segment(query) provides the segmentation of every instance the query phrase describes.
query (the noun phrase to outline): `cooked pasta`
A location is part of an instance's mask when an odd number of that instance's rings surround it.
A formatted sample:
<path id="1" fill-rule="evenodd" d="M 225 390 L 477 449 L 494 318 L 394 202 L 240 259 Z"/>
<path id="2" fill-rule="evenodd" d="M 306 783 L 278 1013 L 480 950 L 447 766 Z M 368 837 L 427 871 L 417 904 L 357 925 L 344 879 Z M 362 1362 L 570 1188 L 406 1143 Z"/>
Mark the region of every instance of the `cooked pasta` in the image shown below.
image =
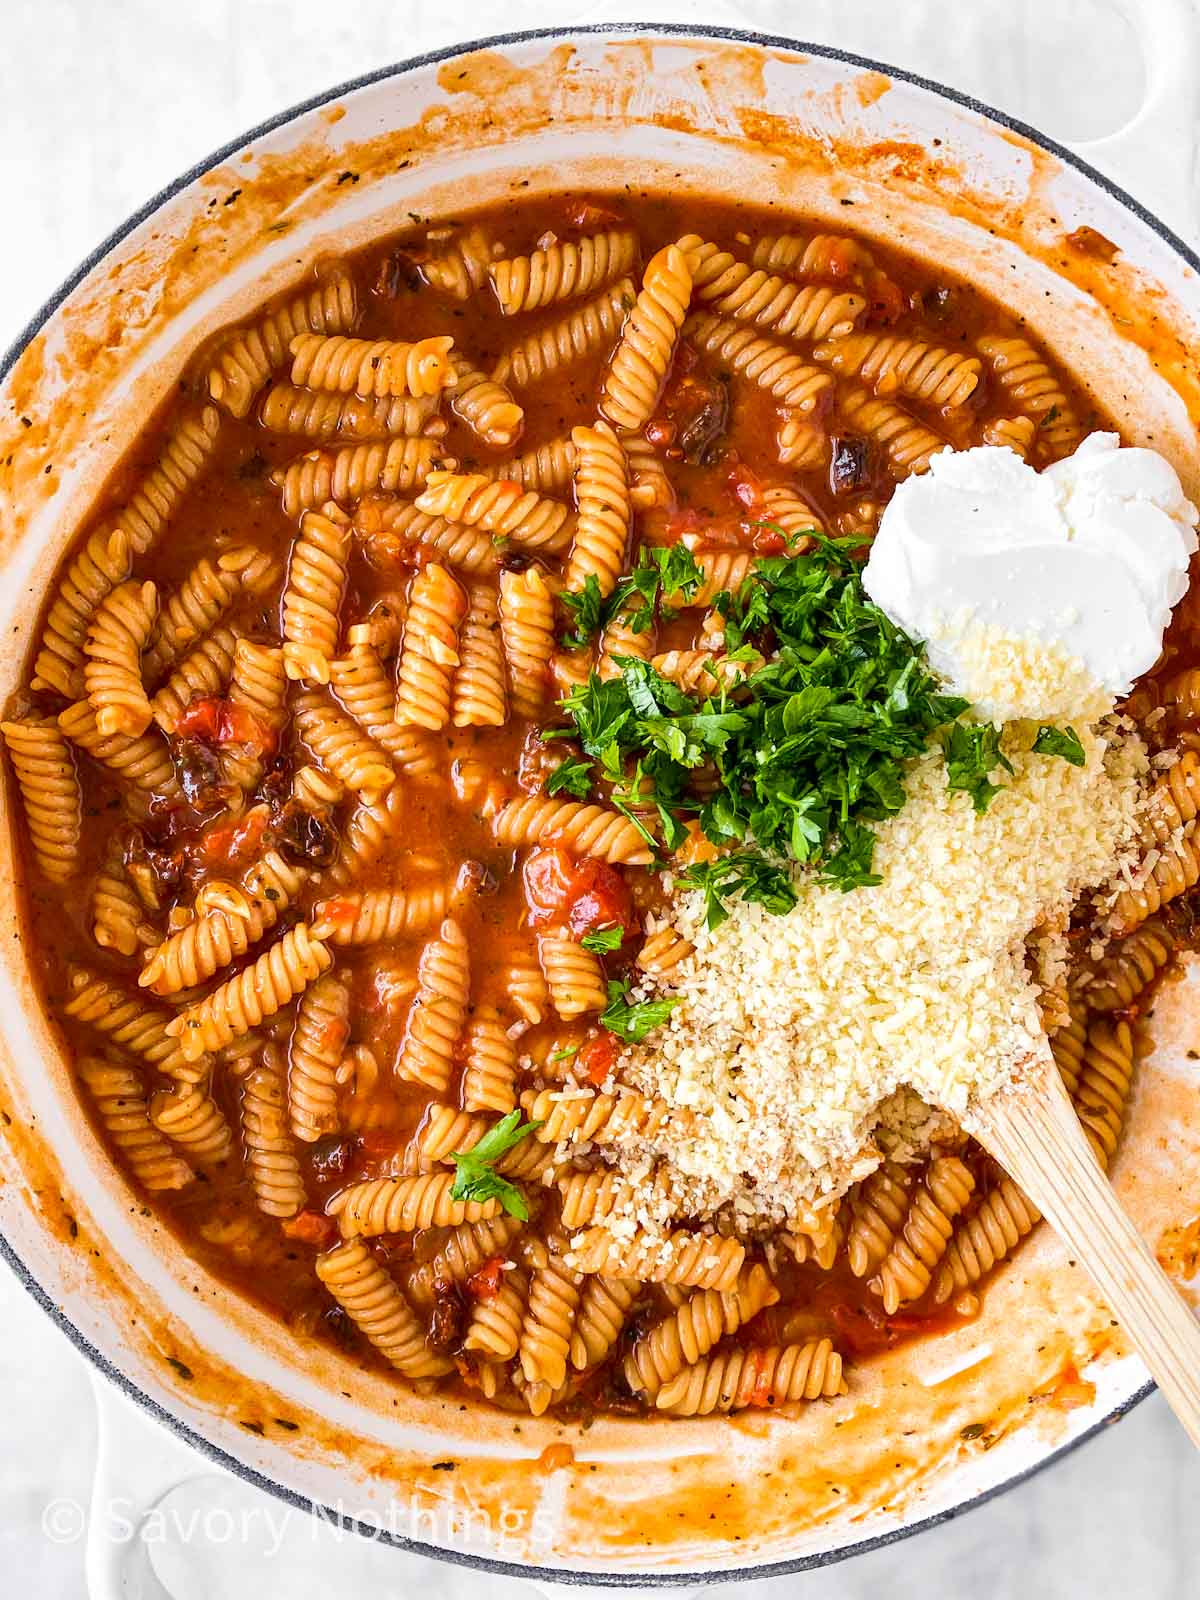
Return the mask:
<path id="1" fill-rule="evenodd" d="M 309 1145 L 336 1128 L 338 1076 L 349 1036 L 350 993 L 336 973 L 328 972 L 307 987 L 299 1000 L 289 1045 L 287 1077 L 287 1111 L 291 1131 L 296 1138 Z"/>
<path id="2" fill-rule="evenodd" d="M 899 479 L 927 471 L 932 454 L 949 447 L 946 441 L 897 405 L 887 400 L 877 398 L 865 389 L 845 388 L 840 393 L 839 402 L 844 419 L 851 428 L 865 434 L 878 444 L 893 475 Z"/>
<path id="3" fill-rule="evenodd" d="M 532 1273 L 518 1347 L 518 1354 L 524 1376 L 529 1383 L 544 1382 L 554 1389 L 564 1383 L 576 1317 L 579 1309 L 582 1275 L 567 1269 L 559 1259 L 552 1257 L 544 1267 L 539 1267 Z"/>
<path id="4" fill-rule="evenodd" d="M 244 790 L 251 791 L 261 777 L 266 758 L 273 753 L 286 719 L 287 676 L 282 648 L 262 644 L 239 636 L 234 644 L 227 699 L 233 737 L 222 749 L 222 764 L 227 779 Z"/>
<path id="5" fill-rule="evenodd" d="M 633 1091 L 611 1094 L 581 1089 L 565 1091 L 548 1089 L 538 1092 L 526 1091 L 520 1099 L 529 1121 L 539 1123 L 535 1135 L 540 1141 L 551 1143 L 566 1141 L 601 1144 L 637 1137 L 652 1140 L 674 1119 L 685 1136 L 689 1121 L 687 1113 L 673 1109 L 665 1103 Z"/>
<path id="6" fill-rule="evenodd" d="M 465 1025 L 470 992 L 470 977 L 467 942 L 459 924 L 451 917 L 442 923 L 439 935 L 424 947 L 418 967 L 419 984 L 409 1019 L 406 1039 L 395 1069 L 398 1078 L 421 1083 L 439 1095 L 446 1092 L 455 1061 L 455 1054 Z"/>
<path id="7" fill-rule="evenodd" d="M 1000 386 L 1010 400 L 1037 423 L 1036 443 L 1055 453 L 1064 453 L 1074 447 L 1080 436 L 1080 429 L 1065 392 L 1045 361 L 1028 341 L 1017 337 L 1009 338 L 987 335 L 979 340 L 977 348 L 990 365 Z"/>
<path id="8" fill-rule="evenodd" d="M 579 855 L 588 855 L 612 863 L 645 864 L 653 858 L 641 832 L 627 817 L 599 806 L 534 796 L 511 800 L 500 806 L 491 819 L 492 833 L 497 843 L 508 845 L 556 844 Z"/>
<path id="9" fill-rule="evenodd" d="M 340 269 L 308 292 L 297 295 L 271 312 L 249 328 L 240 329 L 220 346 L 207 377 L 208 393 L 235 418 L 245 417 L 272 371 L 286 364 L 292 340 L 302 334 L 329 334 L 345 332 L 353 325 L 356 313 L 356 293 L 352 276 Z"/>
<path id="10" fill-rule="evenodd" d="M 893 1247 L 908 1212 L 913 1172 L 892 1162 L 884 1161 L 852 1194 L 849 1202 L 850 1220 L 846 1238 L 847 1256 L 851 1271 L 859 1278 L 869 1277 L 878 1269 Z"/>
<path id="11" fill-rule="evenodd" d="M 735 1287 L 729 1291 L 698 1290 L 676 1311 L 636 1341 L 623 1363 L 626 1380 L 632 1391 L 643 1393 L 652 1399 L 685 1367 L 695 1365 L 724 1337 L 730 1336 L 765 1308 L 778 1302 L 779 1294 L 765 1269 L 757 1264 L 744 1270 Z"/>
<path id="12" fill-rule="evenodd" d="M 219 626 L 184 658 L 150 700 L 153 722 L 168 735 L 176 731 L 181 717 L 194 700 L 220 696 L 230 683 L 233 674 L 235 653 L 240 638 L 231 628 Z"/>
<path id="13" fill-rule="evenodd" d="M 458 646 L 460 658 L 452 683 L 451 721 L 455 727 L 478 726 L 502 727 L 508 719 L 505 659 L 500 629 L 497 591 L 488 583 L 471 586 Z"/>
<path id="14" fill-rule="evenodd" d="M 317 684 L 329 682 L 329 663 L 337 650 L 340 607 L 345 587 L 351 540 L 350 521 L 332 501 L 321 512 L 309 511 L 301 518 L 300 535 L 292 549 L 287 588 L 283 600 L 283 656 L 287 678 Z"/>
<path id="15" fill-rule="evenodd" d="M 192 1063 L 205 1053 L 217 1050 L 241 1037 L 284 1006 L 331 966 L 332 959 L 323 944 L 303 921 L 295 925 L 253 963 L 166 1024 L 167 1034 L 178 1041 L 185 1060 Z"/>
<path id="16" fill-rule="evenodd" d="M 511 387 L 527 388 L 603 349 L 620 332 L 625 314 L 636 302 L 633 281 L 626 276 L 559 320 L 548 324 L 504 351 L 492 369 L 492 378 Z"/>
<path id="17" fill-rule="evenodd" d="M 493 257 L 491 244 L 485 232 L 477 227 L 470 227 L 452 237 L 446 249 L 421 261 L 420 270 L 425 281 L 435 290 L 459 300 L 467 300 L 487 283 L 489 265 Z"/>
<path id="18" fill-rule="evenodd" d="M 813 349 L 813 359 L 828 366 L 840 376 L 858 378 L 880 396 L 902 394 L 936 406 L 959 406 L 967 401 L 978 386 L 982 366 L 979 357 L 921 341 L 884 334 L 866 332 L 819 344 Z"/>
<path id="19" fill-rule="evenodd" d="M 371 341 L 335 335 L 301 334 L 292 340 L 289 347 L 292 358 L 291 381 L 295 385 L 338 393 L 352 393 L 368 398 L 412 396 L 418 398 L 452 387 L 457 379 L 448 356 L 454 340 L 449 336 L 438 336 L 411 342 L 384 340 Z"/>
<path id="20" fill-rule="evenodd" d="M 120 733 L 104 736 L 99 730 L 93 708 L 88 700 L 81 700 L 60 713 L 57 720 L 58 727 L 68 740 L 137 788 L 147 793 L 171 795 L 177 791 L 177 782 L 169 751 L 156 731 L 135 737 Z"/>
<path id="21" fill-rule="evenodd" d="M 502 571 L 499 586 L 499 617 L 504 654 L 507 665 L 509 695 L 513 712 L 520 717 L 538 717 L 547 695 L 551 660 L 555 649 L 555 626 L 553 598 L 539 569 L 531 566 L 522 572 Z"/>
<path id="22" fill-rule="evenodd" d="M 75 762 L 65 729 L 52 719 L 4 721 L 0 726 L 17 779 L 25 817 L 38 870 L 49 882 L 66 883 L 79 871 L 82 830 L 82 796 Z"/>
<path id="23" fill-rule="evenodd" d="M 687 257 L 675 245 L 668 245 L 647 262 L 642 285 L 611 361 L 600 399 L 600 409 L 614 426 L 629 431 L 641 430 L 652 415 L 662 392 L 691 297 L 692 279 Z"/>
<path id="24" fill-rule="evenodd" d="M 982 433 L 982 443 L 1011 450 L 1023 460 L 1027 459 L 1034 441 L 1037 425 L 1032 417 L 1005 418 L 1001 417 L 985 424 Z"/>
<path id="25" fill-rule="evenodd" d="M 943 1303 L 953 1295 L 971 1288 L 1014 1250 L 1019 1242 L 1030 1233 L 1041 1215 L 1014 1182 L 998 1168 L 993 1173 L 994 1185 L 956 1225 L 934 1280 L 933 1295 L 936 1302 Z"/>
<path id="26" fill-rule="evenodd" d="M 387 854 L 401 836 L 405 814 L 403 785 L 396 783 L 381 796 L 370 800 L 359 799 L 344 822 L 337 858 L 327 873 L 328 882 L 339 885 L 351 883 Z"/>
<path id="27" fill-rule="evenodd" d="M 114 837 L 107 848 L 105 858 L 94 880 L 90 904 L 90 914 L 93 939 L 100 948 L 112 950 L 127 957 L 137 954 L 144 944 L 154 943 L 156 935 L 146 922 L 144 907 L 126 871 L 119 842 Z"/>
<path id="28" fill-rule="evenodd" d="M 505 539 L 532 550 L 558 554 L 571 543 L 574 520 L 567 506 L 525 490 L 509 480 L 493 480 L 482 474 L 459 474 L 448 471 L 435 471 L 430 473 L 426 486 L 414 503 L 419 510 L 468 527 L 477 527 L 496 539 Z"/>
<path id="29" fill-rule="evenodd" d="M 830 374 L 811 364 L 797 351 L 763 337 L 742 322 L 698 312 L 684 324 L 684 336 L 728 370 L 767 391 L 782 406 L 799 413 L 809 413 L 819 406 L 823 395 L 834 386 Z M 834 348 L 856 342 L 848 339 L 819 349 Z"/>
<path id="30" fill-rule="evenodd" d="M 582 591 L 589 576 L 596 578 L 603 597 L 611 593 L 624 569 L 632 515 L 625 454 L 621 442 L 607 423 L 601 422 L 594 427 L 576 427 L 572 433 L 575 456 L 574 485 L 578 510 L 574 541 L 564 574 L 564 587 L 569 591 Z"/>
<path id="31" fill-rule="evenodd" d="M 787 411 L 781 415 L 777 435 L 777 455 L 780 464 L 791 466 L 799 470 L 824 468 L 829 462 L 831 451 L 829 436 L 822 424 L 804 416 L 794 416 Z"/>
<path id="32" fill-rule="evenodd" d="M 363 945 L 390 941 L 402 936 L 426 930 L 444 916 L 451 900 L 443 880 L 435 879 L 425 884 L 404 889 L 387 889 L 359 892 L 317 902 L 314 908 L 314 934 L 334 945 Z"/>
<path id="33" fill-rule="evenodd" d="M 901 1229 L 888 1250 L 871 1285 L 882 1300 L 887 1314 L 894 1314 L 901 1304 L 918 1299 L 929 1286 L 932 1274 L 945 1253 L 956 1217 L 963 1211 L 973 1191 L 975 1180 L 971 1170 L 956 1156 L 934 1158 L 913 1199 Z"/>
<path id="34" fill-rule="evenodd" d="M 451 1227 L 488 1220 L 496 1216 L 500 1208 L 498 1200 L 464 1201 L 452 1199 L 451 1192 L 455 1176 L 447 1171 L 422 1175 L 379 1178 L 350 1186 L 340 1191 L 330 1202 L 326 1210 L 337 1219 L 343 1237 L 368 1237 L 433 1227 Z"/>
<path id="35" fill-rule="evenodd" d="M 144 556 L 166 528 L 183 498 L 208 463 L 215 447 L 220 427 L 219 415 L 213 406 L 185 414 L 172 429 L 162 453 L 118 515 L 117 526 L 126 534 L 130 551 L 134 557 Z"/>
<path id="36" fill-rule="evenodd" d="M 529 1276 L 522 1268 L 514 1267 L 505 1270 L 496 1293 L 476 1298 L 463 1343 L 466 1350 L 480 1353 L 496 1361 L 509 1361 L 516 1355 L 524 1322 L 529 1291 Z"/>
<path id="37" fill-rule="evenodd" d="M 614 277 L 627 273 L 638 257 L 638 238 L 631 229 L 613 229 L 572 241 L 557 241 L 528 255 L 491 261 L 488 269 L 501 312 L 507 316 L 538 309 L 560 301 L 591 293 Z"/>
<path id="38" fill-rule="evenodd" d="M 576 1270 L 611 1275 L 623 1273 L 651 1282 L 667 1282 L 694 1288 L 733 1289 L 745 1259 L 746 1246 L 735 1238 L 678 1231 L 667 1236 L 637 1235 L 631 1240 L 619 1243 L 599 1224 L 572 1239 L 569 1261 Z"/>
<path id="39" fill-rule="evenodd" d="M 251 546 L 238 546 L 224 552 L 214 563 L 206 556 L 196 563 L 162 605 L 142 667 L 147 681 L 156 682 L 185 652 L 216 627 L 224 614 L 244 592 L 259 597 L 275 586 L 279 577 L 279 562 Z"/>
<path id="40" fill-rule="evenodd" d="M 454 671 L 461 663 L 458 634 L 467 610 L 467 598 L 459 582 L 439 563 L 430 563 L 417 574 L 411 587 L 398 670 L 394 721 L 437 731 L 445 727 L 451 712 L 451 693 Z"/>
<path id="41" fill-rule="evenodd" d="M 874 265 L 874 256 L 860 241 L 844 236 L 818 234 L 810 237 L 786 234 L 761 236 L 755 243 L 751 257 L 754 266 L 772 272 L 783 273 L 801 280 L 828 276 L 836 278 L 851 276 Z"/>
<path id="42" fill-rule="evenodd" d="M 150 1118 L 155 1128 L 185 1152 L 190 1161 L 199 1167 L 210 1167 L 228 1160 L 233 1148 L 232 1133 L 222 1112 L 210 1094 L 199 1084 L 178 1084 L 173 1089 L 156 1091 L 149 1103 Z"/>
<path id="43" fill-rule="evenodd" d="M 491 536 L 477 529 L 420 511 L 413 504 L 399 503 L 365 510 L 361 504 L 356 515 L 356 528 L 370 547 L 376 547 L 384 556 L 420 565 L 430 559 L 437 560 L 453 571 L 470 576 L 494 575 L 498 568 L 497 547 Z"/>
<path id="44" fill-rule="evenodd" d="M 353 442 L 420 436 L 439 438 L 445 433 L 445 421 L 437 416 L 440 395 L 385 397 L 368 400 L 358 396 L 302 389 L 283 382 L 273 384 L 264 396 L 258 414 L 264 427 L 275 432 L 301 435 L 320 440 L 343 440 Z"/>
<path id="45" fill-rule="evenodd" d="M 1115 946 L 1104 959 L 1086 990 L 1087 1003 L 1094 1010 L 1102 1012 L 1123 1011 L 1131 1007 L 1170 960 L 1176 948 L 1175 939 L 1164 926 L 1153 920 L 1145 923 Z"/>
<path id="46" fill-rule="evenodd" d="M 142 681 L 141 654 L 149 641 L 159 604 L 154 584 L 130 582 L 119 586 L 101 602 L 90 622 L 84 646 L 85 658 L 84 678 L 88 699 L 95 713 L 97 730 L 105 738 L 119 733 L 136 738 L 145 732 L 154 715 Z"/>
<path id="47" fill-rule="evenodd" d="M 144 1086 L 137 1072 L 131 1066 L 93 1057 L 85 1057 L 78 1062 L 79 1076 L 95 1106 L 97 1115 L 109 1139 L 125 1160 L 138 1183 L 148 1191 L 181 1189 L 193 1181 L 194 1174 L 185 1159 L 173 1151 L 165 1138 L 151 1123 Z"/>
<path id="48" fill-rule="evenodd" d="M 454 1228 L 436 1254 L 409 1273 L 405 1285 L 408 1297 L 417 1307 L 428 1308 L 436 1301 L 438 1285 L 446 1283 L 466 1283 L 480 1268 L 497 1259 L 504 1260 L 521 1230 L 520 1220 L 504 1214 L 488 1221 L 466 1223 Z"/>
<path id="49" fill-rule="evenodd" d="M 244 1077 L 240 1106 L 242 1136 L 246 1165 L 258 1209 L 266 1215 L 279 1218 L 294 1217 L 306 1204 L 306 1193 L 299 1162 L 289 1125 L 288 1099 L 282 1068 L 272 1047 L 257 1065 L 252 1065 Z"/>
<path id="50" fill-rule="evenodd" d="M 156 1070 L 181 1082 L 196 1083 L 206 1071 L 203 1053 L 188 1058 L 169 1032 L 173 1019 L 169 1012 L 149 1006 L 100 975 L 83 968 L 71 970 L 69 978 L 70 998 L 64 1006 L 64 1013 L 106 1036 L 113 1045 L 138 1056 Z"/>
<path id="51" fill-rule="evenodd" d="M 570 438 L 559 437 L 533 447 L 518 456 L 506 459 L 493 465 L 481 466 L 477 469 L 493 479 L 513 482 L 524 490 L 551 496 L 560 495 L 572 486 L 575 461 L 575 448 Z"/>
<path id="52" fill-rule="evenodd" d="M 348 653 L 330 663 L 331 684 L 341 704 L 363 731 L 385 752 L 399 771 L 413 777 L 425 777 L 434 770 L 435 758 L 428 741 L 411 726 L 403 726 L 395 720 L 396 691 L 374 644 L 352 641 Z"/>
<path id="53" fill-rule="evenodd" d="M 801 340 L 836 339 L 852 332 L 868 307 L 865 299 L 857 293 L 790 281 L 739 262 L 730 254 L 692 234 L 678 240 L 678 247 L 687 261 L 696 297 L 718 315 L 751 323 L 785 337 Z"/>
<path id="54" fill-rule="evenodd" d="M 659 1391 L 656 1402 L 658 1409 L 676 1416 L 704 1416 L 712 1413 L 828 1398 L 845 1392 L 841 1359 L 827 1338 L 798 1345 L 740 1348 L 718 1354 L 685 1369 Z"/>
<path id="55" fill-rule="evenodd" d="M 486 446 L 499 449 L 514 445 L 523 427 L 524 410 L 504 385 L 480 370 L 456 352 L 451 358 L 458 382 L 450 397 L 451 410 Z"/>
<path id="56" fill-rule="evenodd" d="M 436 1377 L 453 1369 L 453 1362 L 431 1351 L 426 1343 L 424 1329 L 394 1282 L 359 1239 L 342 1242 L 315 1262 L 317 1276 L 369 1341 L 389 1363 L 410 1378 Z"/>
<path id="57" fill-rule="evenodd" d="M 1135 1053 L 1133 1032 L 1128 1022 L 1101 1017 L 1089 1024 L 1079 1067 L 1078 1079 L 1071 1092 L 1079 1118 L 1102 1166 L 1107 1169 L 1115 1152 L 1123 1127 L 1133 1074 Z"/>
<path id="58" fill-rule="evenodd" d="M 349 445 L 337 450 L 315 450 L 299 457 L 272 474 L 271 482 L 280 489 L 284 514 L 293 517 L 331 501 L 351 503 L 372 492 L 395 494 L 413 492 L 421 487 L 434 467 L 453 466 L 437 439 L 422 437 L 396 437 L 387 442 L 381 441 Z"/>
<path id="59" fill-rule="evenodd" d="M 293 709 L 296 731 L 320 764 L 344 785 L 367 799 L 374 799 L 384 793 L 395 780 L 395 770 L 383 749 L 372 740 L 321 691 L 313 689 L 304 691 L 295 698 Z"/>
<path id="60" fill-rule="evenodd" d="M 462 1093 L 464 1109 L 470 1112 L 492 1110 L 502 1114 L 512 1110 L 516 1102 L 517 1053 L 500 1014 L 493 1006 L 476 1007 L 468 1026 L 465 1041 Z"/>

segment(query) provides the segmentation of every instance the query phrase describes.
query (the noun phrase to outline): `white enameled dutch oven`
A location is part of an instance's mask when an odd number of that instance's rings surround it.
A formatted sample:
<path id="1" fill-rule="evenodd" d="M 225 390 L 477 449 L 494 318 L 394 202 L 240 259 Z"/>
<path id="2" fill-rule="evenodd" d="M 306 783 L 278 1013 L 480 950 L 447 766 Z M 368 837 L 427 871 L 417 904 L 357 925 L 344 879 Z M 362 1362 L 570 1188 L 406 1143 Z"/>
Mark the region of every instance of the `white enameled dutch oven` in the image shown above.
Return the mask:
<path id="1" fill-rule="evenodd" d="M 1200 260 L 1154 216 L 1072 153 L 951 91 L 837 52 L 721 28 L 607 24 L 501 38 L 405 63 L 332 91 L 256 130 L 159 195 L 93 255 L 47 305 L 5 360 L 0 398 L 0 628 L 4 693 L 14 687 L 48 578 L 95 490 L 200 339 L 300 277 L 315 259 L 401 226 L 411 212 L 434 217 L 503 195 L 630 184 L 775 203 L 879 236 L 973 278 L 1017 312 L 1087 383 L 1132 439 L 1165 451 L 1198 499 Z M 978 1322 L 855 1370 L 848 1398 L 797 1416 L 649 1425 L 605 1417 L 586 1430 L 408 1394 L 294 1338 L 190 1262 L 118 1178 L 79 1111 L 29 976 L 10 861 L 0 875 L 0 1229 L 10 1265 L 94 1365 L 196 1450 L 277 1495 L 446 1558 L 579 1583 L 651 1583 L 803 1569 L 927 1526 L 1017 1481 L 1136 1402 L 1147 1384 L 1081 1275 L 1044 1229 L 988 1293 Z M 1200 1211 L 1200 1096 L 1187 1054 L 1200 1004 L 1188 982 L 1164 990 L 1115 1177 L 1137 1222 L 1154 1245 Z M 1142 0 L 1137 13 L 1149 33 L 1147 106 L 1096 158 L 1113 162 L 1131 148 L 1153 153 L 1161 183 L 1189 170 L 1195 100 L 1188 0 Z M 109 1488 L 141 1504 L 156 1470 L 145 1452 L 108 1450 Z M 1117 247 L 1111 264 L 1071 248 L 1065 236 L 1086 224 Z"/>

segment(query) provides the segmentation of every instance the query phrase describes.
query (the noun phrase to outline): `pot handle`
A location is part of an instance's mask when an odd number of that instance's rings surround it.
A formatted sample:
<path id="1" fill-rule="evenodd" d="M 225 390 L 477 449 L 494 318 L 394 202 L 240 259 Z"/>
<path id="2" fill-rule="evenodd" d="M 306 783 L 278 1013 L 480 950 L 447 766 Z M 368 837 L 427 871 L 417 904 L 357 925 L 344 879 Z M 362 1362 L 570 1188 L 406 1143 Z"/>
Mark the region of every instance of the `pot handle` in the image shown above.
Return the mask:
<path id="1" fill-rule="evenodd" d="M 1143 56 L 1145 85 L 1143 105 L 1122 128 L 1097 139 L 1069 143 L 1069 148 L 1127 190 L 1188 240 L 1197 232 L 1196 193 L 1197 120 L 1200 115 L 1200 25 L 1195 0 L 1115 0 L 1139 40 Z"/>
<path id="2" fill-rule="evenodd" d="M 150 1421 L 99 1372 L 90 1370 L 98 1423 L 98 1455 L 87 1524 L 85 1566 L 88 1600 L 172 1600 L 153 1570 L 143 1533 L 148 1516 L 167 1493 L 193 1478 L 211 1476 L 212 1469 L 166 1428 Z"/>

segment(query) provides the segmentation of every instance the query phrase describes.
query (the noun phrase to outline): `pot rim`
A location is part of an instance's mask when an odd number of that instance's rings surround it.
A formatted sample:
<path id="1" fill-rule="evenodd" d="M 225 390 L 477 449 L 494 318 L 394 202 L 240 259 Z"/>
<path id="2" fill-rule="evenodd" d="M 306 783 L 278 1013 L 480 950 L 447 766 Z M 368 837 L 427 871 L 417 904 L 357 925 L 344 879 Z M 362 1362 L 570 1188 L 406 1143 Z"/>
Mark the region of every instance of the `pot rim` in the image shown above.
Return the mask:
<path id="1" fill-rule="evenodd" d="M 255 140 L 347 94 L 468 53 L 582 35 L 651 35 L 714 39 L 808 54 L 882 74 L 965 108 L 1029 141 L 1075 169 L 1149 228 L 1199 275 L 1200 254 L 1137 199 L 1069 148 L 1016 117 L 935 80 L 856 53 L 775 34 L 711 23 L 602 21 L 507 32 L 443 46 L 338 83 L 267 118 L 216 149 L 159 190 L 102 240 L 34 313 L 0 357 L 0 384 L 58 308 L 123 239 L 201 176 Z M 99 1350 L 53 1300 L 0 1231 L 0 1253 L 20 1283 L 86 1360 L 147 1414 L 216 1465 L 295 1508 L 309 1511 L 330 1523 L 396 1549 L 461 1566 L 525 1579 L 588 1587 L 676 1587 L 779 1577 L 818 1569 L 907 1540 L 914 1535 L 945 1524 L 1019 1486 L 1072 1453 L 1133 1410 L 1157 1388 L 1149 1380 L 1069 1442 L 979 1494 L 901 1527 L 824 1551 L 752 1565 L 674 1572 L 587 1571 L 524 1564 L 404 1537 L 319 1504 L 237 1458 L 167 1410 Z"/>

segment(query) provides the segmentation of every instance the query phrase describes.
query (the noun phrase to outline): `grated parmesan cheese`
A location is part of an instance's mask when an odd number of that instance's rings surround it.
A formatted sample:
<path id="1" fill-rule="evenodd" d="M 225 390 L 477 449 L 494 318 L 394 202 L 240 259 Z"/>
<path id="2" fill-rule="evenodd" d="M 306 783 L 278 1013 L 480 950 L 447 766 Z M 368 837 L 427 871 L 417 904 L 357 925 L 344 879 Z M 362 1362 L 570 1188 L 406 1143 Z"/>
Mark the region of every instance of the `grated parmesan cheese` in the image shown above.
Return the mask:
<path id="1" fill-rule="evenodd" d="M 910 765 L 904 810 L 877 827 L 876 866 L 882 884 L 843 894 L 796 868 L 798 905 L 783 918 L 737 900 L 718 929 L 705 929 L 703 895 L 675 888 L 670 919 L 696 949 L 664 982 L 643 981 L 638 998 L 669 994 L 681 1001 L 661 1030 L 620 1056 L 614 1076 L 687 1111 L 687 1127 L 615 1151 L 615 1161 L 635 1184 L 655 1174 L 648 1191 L 633 1192 L 633 1213 L 605 1219 L 618 1240 L 685 1216 L 743 1233 L 781 1223 L 815 1237 L 821 1209 L 875 1167 L 883 1150 L 904 1160 L 941 1141 L 974 1098 L 994 1092 L 1022 1062 L 1049 1056 L 1039 1003 L 1065 968 L 1065 929 L 1079 893 L 1105 885 L 1126 866 L 1134 841 L 1145 750 L 1117 719 L 1095 720 L 1110 704 L 1087 685 L 1076 726 L 1086 757 L 1082 767 L 1031 751 L 1037 724 L 1012 723 L 1001 744 L 1015 770 L 982 816 L 965 793 L 949 791 L 941 750 L 931 750 Z"/>

